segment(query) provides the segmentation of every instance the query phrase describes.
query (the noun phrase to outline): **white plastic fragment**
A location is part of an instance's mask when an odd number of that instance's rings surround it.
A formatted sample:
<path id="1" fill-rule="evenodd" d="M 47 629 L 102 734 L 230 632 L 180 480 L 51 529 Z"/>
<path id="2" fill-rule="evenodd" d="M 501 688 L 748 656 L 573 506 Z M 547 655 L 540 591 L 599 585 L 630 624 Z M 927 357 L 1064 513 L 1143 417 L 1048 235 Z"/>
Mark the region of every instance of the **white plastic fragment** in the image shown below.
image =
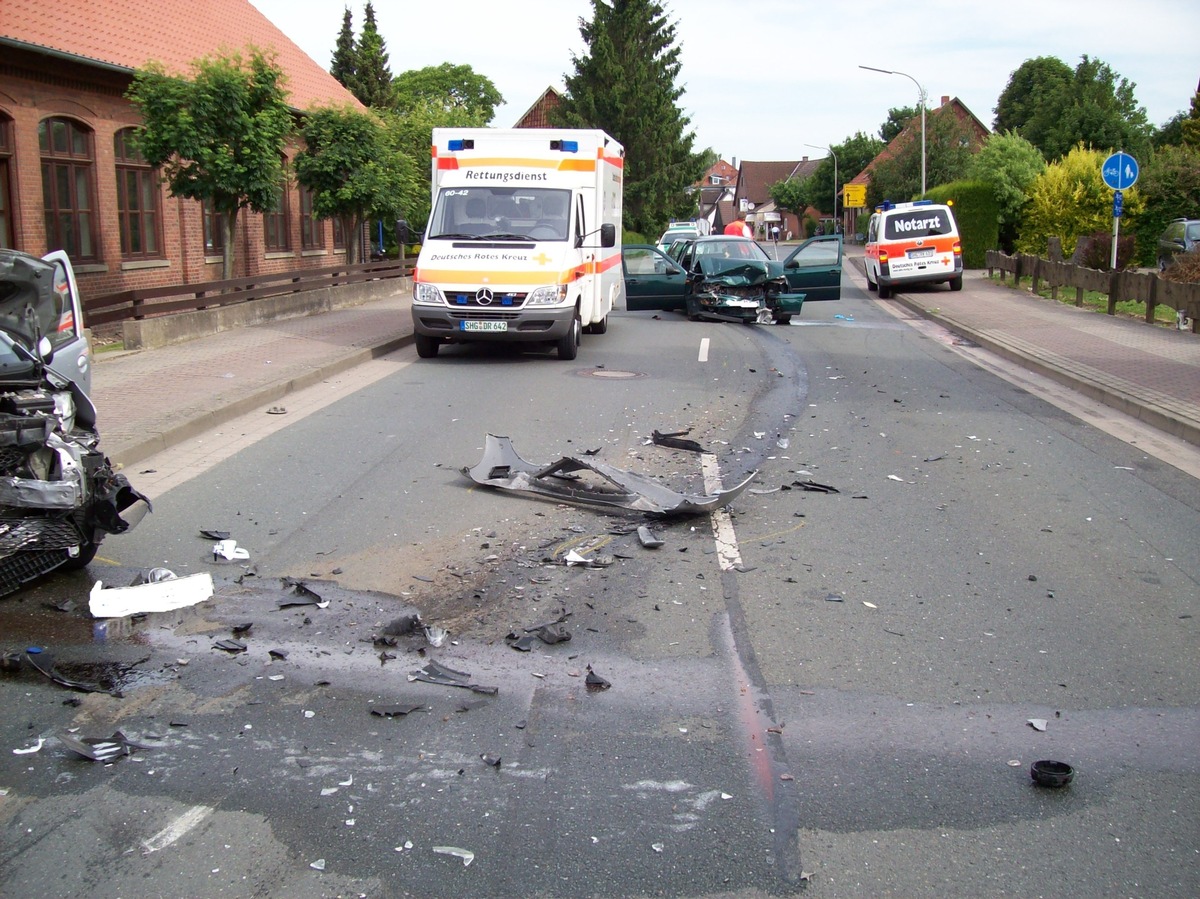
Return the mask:
<path id="1" fill-rule="evenodd" d="M 664 844 L 660 842 L 657 842 L 650 845 L 654 852 L 658 853 L 662 853 L 664 850 Z"/>
<path id="2" fill-rule="evenodd" d="M 902 477 L 894 475 L 888 475 L 888 479 L 895 481 L 903 482 L 904 480 Z"/>
<path id="3" fill-rule="evenodd" d="M 475 858 L 475 854 L 471 851 L 457 847 L 449 846 L 434 846 L 432 849 L 434 853 L 454 856 L 462 859 L 464 867 L 469 866 Z"/>
<path id="4" fill-rule="evenodd" d="M 212 597 L 215 591 L 211 574 L 203 572 L 194 575 L 125 587 L 104 588 L 101 581 L 97 581 L 92 588 L 89 599 L 90 613 L 97 618 L 115 618 L 136 614 L 171 611 L 195 605 Z"/>
<path id="5" fill-rule="evenodd" d="M 213 549 L 214 559 L 221 558 L 229 561 L 240 560 L 244 560 L 249 558 L 249 554 L 248 550 L 237 546 L 236 540 L 232 539 L 225 539 L 214 544 Z"/>
<path id="6" fill-rule="evenodd" d="M 441 647 L 445 642 L 449 636 L 449 631 L 441 627 L 430 627 L 428 626 L 424 628 L 427 639 L 430 645 L 436 648 Z"/>
<path id="7" fill-rule="evenodd" d="M 1047 719 L 1031 718 L 1027 722 L 1032 728 L 1040 732 L 1045 732 L 1047 728 Z"/>
<path id="8" fill-rule="evenodd" d="M 311 863 L 309 867 L 315 870 L 320 871 L 325 870 L 325 865 L 326 863 L 324 858 L 320 858 Z"/>
<path id="9" fill-rule="evenodd" d="M 863 601 L 863 605 L 869 608 L 874 609 L 878 609 L 877 605 L 868 601 Z"/>
<path id="10" fill-rule="evenodd" d="M 35 745 L 30 747 L 12 750 L 13 754 L 21 755 L 32 754 L 40 751 L 44 744 L 44 738 L 39 737 Z"/>

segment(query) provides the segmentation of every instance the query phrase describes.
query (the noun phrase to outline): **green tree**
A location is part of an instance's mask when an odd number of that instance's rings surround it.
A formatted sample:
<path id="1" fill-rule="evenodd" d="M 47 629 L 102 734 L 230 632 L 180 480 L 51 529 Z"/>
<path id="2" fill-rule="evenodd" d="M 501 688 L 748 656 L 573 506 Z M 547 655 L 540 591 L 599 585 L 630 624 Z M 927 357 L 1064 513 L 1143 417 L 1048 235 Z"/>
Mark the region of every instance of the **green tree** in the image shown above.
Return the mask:
<path id="1" fill-rule="evenodd" d="M 1051 57 L 1028 60 L 1013 73 L 997 104 L 996 131 L 1014 130 L 1036 146 L 1047 160 L 1058 159 L 1078 144 L 1105 149 L 1123 149 L 1136 155 L 1147 151 L 1153 128 L 1148 123 L 1145 109 L 1137 105 L 1134 93 L 1136 85 L 1114 72 L 1107 64 L 1084 55 L 1073 72 L 1061 61 Z"/>
<path id="2" fill-rule="evenodd" d="M 1021 252 L 1045 255 L 1049 237 L 1060 237 L 1064 255 L 1071 256 L 1080 238 L 1099 233 L 1111 233 L 1113 193 L 1104 183 L 1100 169 L 1108 151 L 1089 149 L 1080 144 L 1058 161 L 1049 165 L 1031 184 L 1029 192 L 1030 197 L 1020 229 L 1016 248 Z M 1124 192 L 1124 213 L 1128 220 L 1123 219 L 1122 225 L 1134 225 L 1144 205 L 1141 191 L 1136 187 Z"/>
<path id="3" fill-rule="evenodd" d="M 993 191 L 998 212 L 999 243 L 1002 249 L 1010 253 L 1014 246 L 1023 208 L 1028 200 L 1028 190 L 1036 178 L 1045 170 L 1046 164 L 1039 149 L 1012 130 L 1002 133 L 992 133 L 971 161 L 967 175 L 969 179 L 987 183 Z"/>
<path id="4" fill-rule="evenodd" d="M 1181 123 L 1182 137 L 1182 144 L 1190 149 L 1200 151 L 1200 87 L 1191 99 L 1189 116 Z"/>
<path id="5" fill-rule="evenodd" d="M 889 108 L 887 119 L 880 125 L 879 135 L 885 145 L 889 143 L 902 132 L 909 123 L 921 113 L 917 107 L 907 107 Z"/>
<path id="6" fill-rule="evenodd" d="M 927 187 L 963 179 L 968 171 L 973 153 L 971 147 L 972 133 L 968 125 L 957 118 L 949 108 L 926 114 L 925 133 L 925 163 Z M 872 208 L 885 199 L 897 202 L 918 198 L 921 192 L 921 125 L 918 117 L 905 134 L 891 143 L 892 155 L 874 167 L 868 189 L 868 207 Z"/>
<path id="7" fill-rule="evenodd" d="M 300 129 L 305 145 L 295 158 L 296 179 L 313 192 L 313 215 L 318 218 L 339 218 L 348 237 L 347 262 L 359 259 L 359 240 L 363 223 L 373 216 L 393 220 L 418 191 L 417 177 L 377 117 L 347 107 L 309 110 Z"/>
<path id="8" fill-rule="evenodd" d="M 162 65 L 153 62 L 137 72 L 126 95 L 139 110 L 144 123 L 137 140 L 140 151 L 150 165 L 160 167 L 172 195 L 207 202 L 222 218 L 224 238 L 223 277 L 233 277 L 235 224 L 240 210 L 246 207 L 261 213 L 275 205 L 284 177 L 284 150 L 294 121 L 286 101 L 283 71 L 259 50 L 248 48 L 248 59 L 232 53 L 193 61 L 191 79 L 168 75 Z"/>
<path id="9" fill-rule="evenodd" d="M 860 132 L 840 143 L 831 147 L 832 155 L 824 158 L 805 182 L 805 203 L 823 211 L 830 211 L 835 189 L 840 193 L 842 186 L 862 172 L 866 167 L 885 147 L 883 142 Z M 839 183 L 834 184 L 835 174 Z M 834 156 L 838 162 L 835 167 Z"/>
<path id="10" fill-rule="evenodd" d="M 1157 239 L 1171 220 L 1182 215 L 1191 215 L 1200 208 L 1200 151 L 1183 146 L 1167 146 L 1155 151 L 1140 171 L 1137 188 L 1145 199 L 1145 207 L 1133 228 L 1137 241 L 1138 261 L 1144 265 L 1154 265 L 1157 261 Z"/>
<path id="11" fill-rule="evenodd" d="M 691 189 L 716 157 L 710 151 L 696 152 L 689 119 L 682 111 L 683 88 L 677 85 L 681 67 L 676 25 L 668 21 L 661 5 L 653 0 L 592 0 L 592 20 L 580 22 L 580 32 L 586 47 L 583 55 L 573 56 L 574 73 L 566 76 L 566 94 L 552 118 L 560 126 L 604 129 L 625 147 L 624 229 L 644 234 L 659 233 L 671 218 L 692 215 L 697 205 Z"/>
<path id="12" fill-rule="evenodd" d="M 343 24 L 338 36 L 331 62 L 330 74 L 344 87 L 354 93 L 357 67 L 356 58 L 355 39 L 352 24 L 352 14 L 348 6 L 344 11 Z"/>
<path id="13" fill-rule="evenodd" d="M 809 199 L 811 177 L 806 179 L 790 178 L 779 181 L 769 187 L 769 194 L 778 208 L 793 213 L 798 217 L 802 215 L 810 204 Z"/>
<path id="14" fill-rule="evenodd" d="M 364 105 L 373 108 L 384 108 L 390 104 L 392 79 L 385 42 L 378 30 L 372 3 L 367 1 L 364 12 L 364 24 L 355 52 L 355 72 L 353 93 Z"/>
<path id="15" fill-rule="evenodd" d="M 465 110 L 475 126 L 486 126 L 493 120 L 496 107 L 504 102 L 503 97 L 490 79 L 473 71 L 470 65 L 455 65 L 448 63 L 405 72 L 397 76 L 393 81 L 392 108 L 401 113 L 420 107 L 430 110 L 442 110 L 446 112 Z"/>

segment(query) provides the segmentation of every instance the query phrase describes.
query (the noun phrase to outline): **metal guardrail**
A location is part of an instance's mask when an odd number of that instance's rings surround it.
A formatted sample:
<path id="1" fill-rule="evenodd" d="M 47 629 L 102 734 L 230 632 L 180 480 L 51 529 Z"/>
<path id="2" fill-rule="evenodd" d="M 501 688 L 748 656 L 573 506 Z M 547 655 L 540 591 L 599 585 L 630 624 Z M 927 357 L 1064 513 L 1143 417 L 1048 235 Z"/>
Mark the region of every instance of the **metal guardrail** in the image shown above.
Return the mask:
<path id="1" fill-rule="evenodd" d="M 94 326 L 163 315 L 229 306 L 262 298 L 378 280 L 397 279 L 412 276 L 414 261 L 382 260 L 381 261 L 269 273 L 240 278 L 127 290 L 84 300 L 85 316 L 89 326 Z"/>
<path id="2" fill-rule="evenodd" d="M 1116 304 L 1122 300 L 1146 303 L 1145 322 L 1152 323 L 1155 318 L 1155 308 L 1159 305 L 1166 305 L 1177 313 L 1182 312 L 1190 319 L 1192 333 L 1200 333 L 1200 284 L 1174 282 L 1149 273 L 1122 271 L 1109 272 L 1091 269 L 1065 262 L 1057 262 L 1027 254 L 1007 255 L 993 249 L 986 252 L 986 265 L 990 278 L 997 269 L 1003 282 L 1006 274 L 1012 274 L 1018 287 L 1023 277 L 1031 278 L 1032 290 L 1037 292 L 1042 281 L 1050 288 L 1052 298 L 1057 299 L 1059 287 L 1075 288 L 1075 306 L 1083 306 L 1083 291 L 1088 290 L 1104 294 L 1108 297 L 1107 314 L 1115 316 Z"/>

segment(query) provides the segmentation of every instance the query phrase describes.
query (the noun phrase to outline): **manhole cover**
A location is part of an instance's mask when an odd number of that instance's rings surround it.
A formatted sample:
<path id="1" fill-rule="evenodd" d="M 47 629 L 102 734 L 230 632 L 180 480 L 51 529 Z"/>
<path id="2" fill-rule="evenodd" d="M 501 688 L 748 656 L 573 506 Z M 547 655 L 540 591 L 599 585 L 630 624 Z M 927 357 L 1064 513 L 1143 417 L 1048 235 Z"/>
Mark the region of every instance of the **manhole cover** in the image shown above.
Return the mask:
<path id="1" fill-rule="evenodd" d="M 636 379 L 645 377 L 644 373 L 620 370 L 598 369 L 586 369 L 578 372 L 581 376 L 613 380 L 623 380 Z"/>

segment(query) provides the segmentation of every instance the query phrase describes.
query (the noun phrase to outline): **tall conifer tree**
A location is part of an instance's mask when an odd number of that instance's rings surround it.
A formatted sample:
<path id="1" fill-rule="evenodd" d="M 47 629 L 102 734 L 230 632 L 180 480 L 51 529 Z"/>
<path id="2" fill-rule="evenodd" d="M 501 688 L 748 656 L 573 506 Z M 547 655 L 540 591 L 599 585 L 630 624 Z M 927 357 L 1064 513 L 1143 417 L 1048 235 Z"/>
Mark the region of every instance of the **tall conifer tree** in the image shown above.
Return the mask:
<path id="1" fill-rule="evenodd" d="M 693 152 L 695 136 L 679 103 L 684 91 L 677 83 L 681 67 L 675 24 L 667 20 L 661 4 L 652 0 L 592 0 L 592 22 L 580 20 L 580 31 L 587 47 L 582 56 L 573 56 L 574 74 L 566 77 L 567 92 L 554 116 L 559 125 L 605 130 L 625 146 L 624 224 L 626 229 L 643 234 L 658 233 L 670 218 L 690 216 L 696 209 L 696 200 L 687 192 L 703 175 L 713 154 Z"/>
<path id="2" fill-rule="evenodd" d="M 355 39 L 352 24 L 352 14 L 348 6 L 344 11 L 343 24 L 336 43 L 331 63 L 330 74 L 345 87 L 353 92 L 357 71 L 356 58 Z"/>
<path id="3" fill-rule="evenodd" d="M 363 30 L 358 42 L 356 54 L 355 94 L 362 103 L 369 107 L 382 108 L 390 106 L 392 79 L 385 43 L 378 30 L 372 3 L 368 1 L 365 6 Z"/>

